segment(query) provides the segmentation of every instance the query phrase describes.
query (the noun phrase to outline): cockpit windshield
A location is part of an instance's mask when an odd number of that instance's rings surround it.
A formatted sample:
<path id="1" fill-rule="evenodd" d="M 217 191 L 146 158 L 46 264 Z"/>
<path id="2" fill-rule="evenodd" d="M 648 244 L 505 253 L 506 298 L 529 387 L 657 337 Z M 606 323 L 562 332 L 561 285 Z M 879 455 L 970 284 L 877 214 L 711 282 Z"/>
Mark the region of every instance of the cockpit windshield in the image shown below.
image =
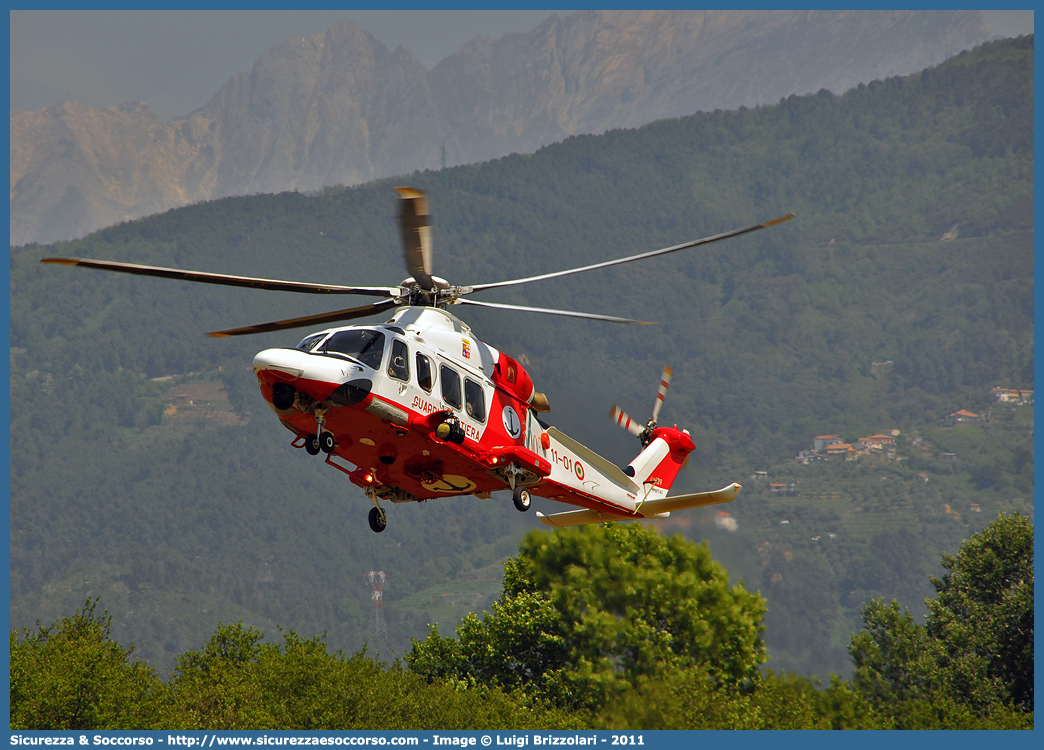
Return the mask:
<path id="1" fill-rule="evenodd" d="M 320 333 L 311 335 L 302 340 L 296 347 L 297 349 L 308 352 L 312 351 L 326 336 L 326 333 Z"/>
<path id="2" fill-rule="evenodd" d="M 383 333 L 371 330 L 352 329 L 334 333 L 325 343 L 322 347 L 322 352 L 341 354 L 348 356 L 375 370 L 380 369 L 384 351 L 385 337 Z"/>

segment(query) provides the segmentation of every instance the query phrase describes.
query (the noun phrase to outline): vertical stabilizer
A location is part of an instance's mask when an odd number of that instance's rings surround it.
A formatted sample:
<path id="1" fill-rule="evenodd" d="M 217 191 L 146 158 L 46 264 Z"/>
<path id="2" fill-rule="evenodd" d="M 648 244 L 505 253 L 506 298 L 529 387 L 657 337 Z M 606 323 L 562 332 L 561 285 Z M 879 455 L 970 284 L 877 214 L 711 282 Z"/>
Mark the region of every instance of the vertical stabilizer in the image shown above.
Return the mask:
<path id="1" fill-rule="evenodd" d="M 643 486 L 651 484 L 664 494 L 669 489 L 686 460 L 695 447 L 687 431 L 682 431 L 675 428 L 658 428 L 651 434 L 652 440 L 648 445 L 629 465 L 626 473 L 633 474 L 635 483 Z"/>

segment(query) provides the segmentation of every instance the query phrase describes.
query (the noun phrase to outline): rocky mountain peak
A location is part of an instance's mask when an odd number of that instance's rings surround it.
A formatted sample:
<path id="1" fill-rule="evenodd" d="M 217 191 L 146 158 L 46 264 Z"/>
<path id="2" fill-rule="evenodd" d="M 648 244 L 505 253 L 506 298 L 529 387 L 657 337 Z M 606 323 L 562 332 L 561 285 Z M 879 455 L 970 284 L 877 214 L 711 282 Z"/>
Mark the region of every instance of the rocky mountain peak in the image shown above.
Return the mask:
<path id="1" fill-rule="evenodd" d="M 48 242 L 76 237 L 106 225 L 189 203 L 228 195 L 313 189 L 440 167 L 443 146 L 450 165 L 479 161 L 518 151 L 531 151 L 571 135 L 632 127 L 701 110 L 750 106 L 824 88 L 840 93 L 862 82 L 917 71 L 988 39 L 989 33 L 979 11 L 858 11 L 591 10 L 550 17 L 530 32 L 472 39 L 429 71 L 404 47 L 392 51 L 355 23 L 343 20 L 321 34 L 288 36 L 261 56 L 249 72 L 235 75 L 199 110 L 165 124 L 146 104 L 139 102 L 102 110 L 68 102 L 36 112 L 11 112 L 11 243 Z"/>

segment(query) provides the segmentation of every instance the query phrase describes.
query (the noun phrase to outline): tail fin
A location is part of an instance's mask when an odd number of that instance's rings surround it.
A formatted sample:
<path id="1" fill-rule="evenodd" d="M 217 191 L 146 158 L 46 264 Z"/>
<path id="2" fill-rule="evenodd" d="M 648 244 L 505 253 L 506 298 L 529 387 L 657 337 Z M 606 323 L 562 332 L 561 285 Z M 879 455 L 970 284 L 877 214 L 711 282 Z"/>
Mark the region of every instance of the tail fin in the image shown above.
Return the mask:
<path id="1" fill-rule="evenodd" d="M 652 440 L 648 445 L 629 465 L 626 473 L 633 476 L 635 482 L 640 485 L 652 484 L 664 493 L 669 489 L 690 453 L 694 450 L 695 446 L 688 432 L 674 428 L 658 428 L 651 434 Z"/>

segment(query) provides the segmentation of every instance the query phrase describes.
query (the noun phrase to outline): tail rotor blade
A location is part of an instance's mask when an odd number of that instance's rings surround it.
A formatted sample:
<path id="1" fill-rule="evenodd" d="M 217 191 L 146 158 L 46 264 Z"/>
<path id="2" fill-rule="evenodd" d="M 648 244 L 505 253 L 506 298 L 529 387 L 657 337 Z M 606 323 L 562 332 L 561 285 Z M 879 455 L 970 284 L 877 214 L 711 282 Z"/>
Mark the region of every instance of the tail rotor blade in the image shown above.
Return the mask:
<path id="1" fill-rule="evenodd" d="M 610 418 L 619 425 L 636 436 L 640 436 L 644 427 L 630 418 L 622 409 L 614 405 L 610 412 Z"/>
<path id="2" fill-rule="evenodd" d="M 417 283 L 424 289 L 431 290 L 435 288 L 435 283 L 431 276 L 432 270 L 432 244 L 430 228 L 430 214 L 425 193 L 417 189 L 406 187 L 395 188 L 400 197 L 400 224 L 405 264 L 408 271 Z"/>
<path id="3" fill-rule="evenodd" d="M 652 414 L 652 421 L 657 422 L 661 408 L 672 379 L 672 371 L 669 366 L 665 366 L 662 373 L 658 391 Z"/>

